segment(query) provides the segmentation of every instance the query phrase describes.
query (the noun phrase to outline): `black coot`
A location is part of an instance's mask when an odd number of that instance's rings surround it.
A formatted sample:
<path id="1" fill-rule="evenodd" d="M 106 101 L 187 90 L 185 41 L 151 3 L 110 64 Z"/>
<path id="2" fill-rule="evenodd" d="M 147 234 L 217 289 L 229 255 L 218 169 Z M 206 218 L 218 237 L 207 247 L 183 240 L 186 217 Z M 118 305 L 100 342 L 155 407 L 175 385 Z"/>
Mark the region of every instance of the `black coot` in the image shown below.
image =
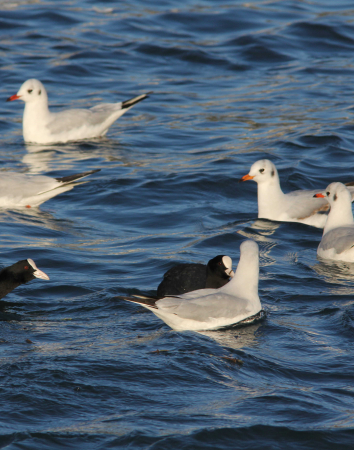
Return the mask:
<path id="1" fill-rule="evenodd" d="M 199 264 L 181 264 L 173 267 L 166 272 L 162 281 L 158 287 L 157 292 L 157 297 L 162 298 L 166 296 L 178 295 L 200 289 L 209 288 L 219 288 L 226 284 L 234 274 L 232 270 L 232 261 L 230 257 L 223 255 L 219 255 L 209 261 L 207 265 Z"/>
<path id="2" fill-rule="evenodd" d="M 49 280 L 49 277 L 45 273 L 38 269 L 36 265 L 32 259 L 26 259 L 28 260 L 23 260 L 1 270 L 0 275 L 0 299 L 4 297 L 15 288 L 36 278 L 39 278 L 45 280 Z"/>

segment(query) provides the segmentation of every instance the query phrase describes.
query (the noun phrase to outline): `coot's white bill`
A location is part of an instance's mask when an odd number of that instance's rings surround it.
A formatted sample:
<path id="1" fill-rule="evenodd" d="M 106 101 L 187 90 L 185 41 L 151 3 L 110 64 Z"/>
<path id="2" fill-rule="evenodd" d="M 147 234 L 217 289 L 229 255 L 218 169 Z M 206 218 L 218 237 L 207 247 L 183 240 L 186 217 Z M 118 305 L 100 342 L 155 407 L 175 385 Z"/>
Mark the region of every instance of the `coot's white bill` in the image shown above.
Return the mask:
<path id="1" fill-rule="evenodd" d="M 32 259 L 28 258 L 27 260 L 30 265 L 34 270 L 33 275 L 36 279 L 37 278 L 45 280 L 49 280 L 49 276 L 45 273 L 43 271 L 39 270 L 35 263 Z"/>

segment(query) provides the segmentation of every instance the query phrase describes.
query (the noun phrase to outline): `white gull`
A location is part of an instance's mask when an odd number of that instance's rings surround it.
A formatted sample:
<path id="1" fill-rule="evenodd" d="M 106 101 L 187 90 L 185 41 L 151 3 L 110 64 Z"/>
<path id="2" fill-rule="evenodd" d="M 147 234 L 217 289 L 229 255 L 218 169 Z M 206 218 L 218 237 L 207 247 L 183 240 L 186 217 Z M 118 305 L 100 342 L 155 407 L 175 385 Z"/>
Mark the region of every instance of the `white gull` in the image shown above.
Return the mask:
<path id="1" fill-rule="evenodd" d="M 41 175 L 32 175 L 10 172 L 0 172 L 0 208 L 9 208 L 34 207 L 61 193 L 71 190 L 77 181 L 100 170 L 100 169 L 87 172 L 81 173 L 59 178 L 54 178 Z"/>
<path id="2" fill-rule="evenodd" d="M 351 194 L 345 185 L 338 182 L 334 182 L 329 185 L 324 192 L 316 194 L 317 197 L 326 198 L 330 205 L 330 211 L 328 215 L 327 221 L 323 231 L 323 235 L 317 250 L 318 256 L 325 259 L 338 260 L 350 262 L 354 262 L 354 223 L 351 202 Z"/>
<path id="3" fill-rule="evenodd" d="M 262 307 L 258 294 L 259 264 L 259 251 L 257 243 L 251 240 L 247 240 L 240 245 L 240 260 L 234 277 L 226 284 L 220 288 L 216 289 L 207 288 L 198 290 L 177 296 L 170 296 L 160 299 L 141 296 L 131 297 L 120 297 L 126 300 L 139 304 L 150 310 L 172 328 L 176 330 L 208 330 L 217 329 L 233 325 L 251 318 L 259 313 Z"/>
<path id="4" fill-rule="evenodd" d="M 320 190 L 297 190 L 286 194 L 282 191 L 277 170 L 274 164 L 270 160 L 264 159 L 255 162 L 251 167 L 249 174 L 242 177 L 240 181 L 252 180 L 256 182 L 258 186 L 258 218 L 269 219 L 269 220 L 287 222 L 298 222 L 320 228 L 324 227 L 326 222 L 329 206 L 327 199 L 313 197 Z M 354 195 L 354 186 L 349 186 L 353 183 L 348 183 L 348 188 Z"/>
<path id="5" fill-rule="evenodd" d="M 137 103 L 147 98 L 149 93 L 140 95 L 126 101 L 115 103 L 103 103 L 95 106 L 89 109 L 69 109 L 57 112 L 50 112 L 48 105 L 48 98 L 46 90 L 41 82 L 35 79 L 29 79 L 23 83 L 17 94 L 10 96 L 6 101 L 11 101 L 19 99 L 25 102 L 23 118 L 23 137 L 26 142 L 41 144 L 64 143 L 71 141 L 75 141 L 100 137 L 105 135 L 112 124 L 127 111 Z"/>

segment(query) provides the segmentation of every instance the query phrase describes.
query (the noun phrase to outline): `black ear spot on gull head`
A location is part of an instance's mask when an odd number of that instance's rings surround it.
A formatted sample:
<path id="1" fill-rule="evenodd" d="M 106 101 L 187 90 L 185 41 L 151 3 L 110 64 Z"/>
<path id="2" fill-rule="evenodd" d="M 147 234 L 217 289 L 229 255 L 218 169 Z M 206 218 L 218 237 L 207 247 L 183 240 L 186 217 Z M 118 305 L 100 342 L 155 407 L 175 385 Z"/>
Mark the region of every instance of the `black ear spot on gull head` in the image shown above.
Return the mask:
<path id="1" fill-rule="evenodd" d="M 41 95 L 41 90 L 39 90 L 38 95 Z"/>
<path id="2" fill-rule="evenodd" d="M 274 177 L 275 173 L 274 168 L 271 173 L 271 177 Z"/>
<path id="3" fill-rule="evenodd" d="M 334 194 L 333 200 L 336 201 L 337 199 L 337 194 Z"/>

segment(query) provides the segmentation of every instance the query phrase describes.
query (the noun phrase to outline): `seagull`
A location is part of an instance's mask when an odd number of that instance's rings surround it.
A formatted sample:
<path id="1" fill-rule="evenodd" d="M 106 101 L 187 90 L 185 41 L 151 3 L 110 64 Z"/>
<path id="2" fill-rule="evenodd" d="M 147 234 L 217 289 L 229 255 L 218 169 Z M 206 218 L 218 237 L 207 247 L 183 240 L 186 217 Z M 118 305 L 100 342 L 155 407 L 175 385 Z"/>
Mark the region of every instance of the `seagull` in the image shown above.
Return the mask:
<path id="1" fill-rule="evenodd" d="M 0 300 L 17 287 L 32 280 L 36 278 L 45 280 L 49 280 L 49 277 L 42 271 L 38 269 L 34 261 L 30 258 L 28 259 L 19 261 L 12 265 L 1 270 L 0 275 Z"/>
<path id="2" fill-rule="evenodd" d="M 192 330 L 197 331 L 218 329 L 239 323 L 249 319 L 259 314 L 262 308 L 258 293 L 259 263 L 259 251 L 257 243 L 251 240 L 245 240 L 240 247 L 240 260 L 234 277 L 225 285 L 217 289 L 205 288 L 177 296 L 168 296 L 161 299 L 157 299 L 143 296 L 125 297 L 120 298 L 143 306 L 151 311 L 173 329 L 178 330 Z"/>
<path id="3" fill-rule="evenodd" d="M 254 180 L 258 186 L 258 218 L 269 219 L 269 220 L 287 222 L 299 222 L 319 228 L 323 228 L 326 222 L 329 209 L 328 201 L 324 198 L 314 197 L 318 190 L 297 190 L 286 194 L 282 191 L 277 170 L 274 164 L 270 160 L 264 159 L 255 162 L 251 167 L 249 174 L 242 177 L 239 181 Z M 354 196 L 354 183 L 351 182 L 346 185 Z"/>
<path id="4" fill-rule="evenodd" d="M 162 298 L 166 296 L 177 295 L 200 289 L 209 288 L 219 288 L 226 284 L 234 274 L 232 267 L 232 260 L 229 256 L 223 255 L 219 255 L 209 261 L 207 265 L 201 264 L 180 264 L 169 269 L 164 275 L 163 280 L 158 287 L 157 292 L 157 298 Z"/>
<path id="5" fill-rule="evenodd" d="M 351 202 L 351 194 L 346 186 L 339 182 L 335 182 L 328 185 L 325 192 L 314 194 L 318 198 L 326 198 L 330 205 L 330 211 L 328 215 L 327 221 L 323 231 L 323 235 L 317 250 L 317 255 L 322 258 L 327 259 L 344 261 L 349 262 L 354 262 L 354 223 Z"/>
<path id="6" fill-rule="evenodd" d="M 137 103 L 145 99 L 151 92 L 137 96 L 131 99 L 117 103 L 107 103 L 99 104 L 89 109 L 69 109 L 54 113 L 49 111 L 48 104 L 48 98 L 46 90 L 42 83 L 38 80 L 34 79 L 29 79 L 22 84 L 17 94 L 10 96 L 6 101 L 11 101 L 19 99 L 25 102 L 25 107 L 23 117 L 23 135 L 25 142 L 32 143 L 42 144 L 65 143 L 71 141 L 75 141 L 100 137 L 105 135 L 110 127 L 116 120 Z"/>
<path id="7" fill-rule="evenodd" d="M 99 171 L 100 169 L 90 171 L 58 178 L 54 178 L 40 175 L 32 175 L 10 172 L 0 172 L 0 208 L 8 208 L 35 207 L 55 196 L 59 194 L 70 190 L 75 186 L 75 182 L 87 176 Z"/>

